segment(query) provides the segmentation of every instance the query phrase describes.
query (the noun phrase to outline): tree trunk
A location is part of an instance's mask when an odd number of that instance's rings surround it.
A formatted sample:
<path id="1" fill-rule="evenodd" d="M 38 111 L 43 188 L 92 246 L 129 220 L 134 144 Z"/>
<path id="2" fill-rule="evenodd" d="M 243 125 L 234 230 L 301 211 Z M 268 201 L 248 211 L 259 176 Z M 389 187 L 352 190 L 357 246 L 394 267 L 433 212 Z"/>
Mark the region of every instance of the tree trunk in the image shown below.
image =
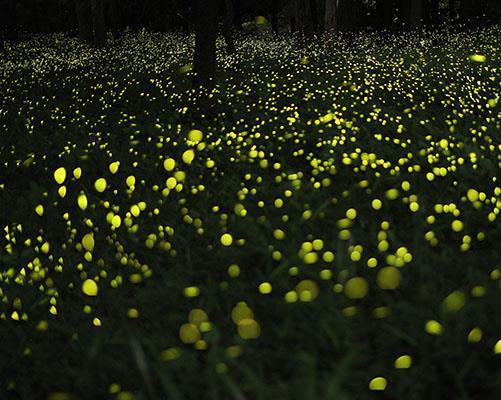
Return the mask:
<path id="1" fill-rule="evenodd" d="M 280 4 L 280 0 L 270 0 L 269 14 L 270 24 L 271 22 L 272 31 L 275 33 L 279 33 L 279 22 Z"/>
<path id="2" fill-rule="evenodd" d="M 4 24 L 5 28 L 4 35 L 5 35 L 5 39 L 11 42 L 18 42 L 19 38 L 18 34 L 17 19 L 17 15 L 16 2 L 13 0 L 6 0 L 5 6 L 4 6 L 6 10 L 4 18 L 5 18 Z"/>
<path id="3" fill-rule="evenodd" d="M 476 18 L 480 18 L 484 16 L 485 12 L 486 0 L 477 0 L 479 1 L 475 2 L 475 7 L 474 9 Z"/>
<path id="4" fill-rule="evenodd" d="M 455 17 L 455 6 L 456 0 L 449 0 L 448 5 L 448 16 L 450 21 L 452 21 Z"/>
<path id="5" fill-rule="evenodd" d="M 327 35 L 331 35 L 337 32 L 337 0 L 325 0 L 325 15 L 324 30 Z"/>
<path id="6" fill-rule="evenodd" d="M 302 4 L 303 10 L 302 9 L 304 31 L 309 38 L 313 35 L 314 31 L 314 21 L 312 13 L 312 2 L 315 0 L 302 0 Z"/>
<path id="7" fill-rule="evenodd" d="M 460 0 L 460 9 L 459 11 L 460 21 L 464 23 L 472 21 L 471 20 L 471 18 L 473 14 L 473 1 L 471 0 Z"/>
<path id="8" fill-rule="evenodd" d="M 273 11 L 270 16 L 270 20 L 271 26 L 273 32 L 278 34 L 279 32 L 279 25 L 278 14 Z"/>
<path id="9" fill-rule="evenodd" d="M 319 16 L 317 5 L 317 0 L 309 0 L 309 5 L 310 7 L 309 12 L 311 20 L 312 30 L 314 32 L 319 32 L 320 29 Z"/>
<path id="10" fill-rule="evenodd" d="M 0 14 L 0 55 L 5 55 L 6 53 L 5 45 L 4 40 L 5 40 L 4 35 L 4 20 L 3 22 L 4 16 Z M 0 11 L 4 11 L 1 9 L 0 7 Z"/>
<path id="11" fill-rule="evenodd" d="M 293 21 L 292 26 L 293 24 L 293 31 L 296 31 L 300 32 L 302 31 L 301 16 L 301 0 L 294 0 Z"/>
<path id="12" fill-rule="evenodd" d="M 422 23 L 423 11 L 423 0 L 410 0 L 409 20 L 409 24 L 408 25 L 410 30 L 416 30 L 420 28 Z"/>
<path id="13" fill-rule="evenodd" d="M 51 14 L 51 10 L 48 9 L 49 5 L 45 2 L 39 1 L 34 2 L 32 9 L 33 14 L 32 19 L 35 23 L 36 28 L 37 32 L 46 33 L 50 31 L 49 22 L 49 17 Z"/>
<path id="14" fill-rule="evenodd" d="M 194 119 L 201 119 L 210 115 L 213 107 L 210 95 L 210 91 L 214 88 L 215 82 L 214 83 L 216 68 L 216 42 L 218 31 L 218 0 L 195 0 L 194 8 L 195 32 L 194 73 L 192 84 L 196 91 Z"/>
<path id="15" fill-rule="evenodd" d="M 5 33 L 4 31 L 6 23 L 6 19 L 7 15 L 6 6 L 4 3 L 0 3 L 0 53 L 4 54 L 6 53 L 5 48 L 4 39 L 5 41 Z"/>
<path id="16" fill-rule="evenodd" d="M 222 33 L 226 43 L 227 49 L 228 54 L 234 54 L 236 51 L 235 44 L 233 36 L 233 30 L 234 10 L 232 0 L 224 0 L 224 16 Z"/>
<path id="17" fill-rule="evenodd" d="M 50 29 L 56 30 L 60 29 L 66 32 L 70 30 L 71 30 L 70 20 L 71 20 L 70 16 L 68 15 L 68 11 L 66 7 L 56 7 L 57 11 L 58 19 L 60 25 L 55 25 Z"/>
<path id="18" fill-rule="evenodd" d="M 313 22 L 311 10 L 312 10 L 311 1 L 313 0 L 295 0 L 294 4 L 295 26 L 296 30 L 299 31 L 301 39 L 301 45 L 305 45 L 304 41 L 306 36 L 311 37 L 313 34 Z"/>
<path id="19" fill-rule="evenodd" d="M 97 47 L 104 47 L 106 43 L 106 29 L 104 15 L 104 4 L 103 0 L 92 0 L 92 22 L 94 33 L 94 45 Z"/>
<path id="20" fill-rule="evenodd" d="M 41 21 L 41 8 L 42 6 L 39 1 L 33 1 L 31 4 L 28 20 L 28 24 L 33 30 L 33 32 L 42 32 Z M 28 6 L 23 2 L 22 5 L 26 8 L 24 9 L 28 10 Z"/>
<path id="21" fill-rule="evenodd" d="M 430 0 L 423 0 L 423 12 L 422 10 L 423 25 L 427 27 L 431 26 L 431 15 L 430 4 Z"/>
<path id="22" fill-rule="evenodd" d="M 218 28 L 217 29 L 218 15 L 218 7 L 217 0 L 196 0 L 194 5 L 195 19 L 195 32 L 196 40 L 195 44 L 194 65 L 195 76 L 193 82 L 195 87 L 203 86 L 209 88 L 213 88 L 213 80 L 215 75 L 216 61 L 216 43 Z"/>
<path id="23" fill-rule="evenodd" d="M 235 4 L 234 5 L 234 27 L 239 31 L 243 31 L 243 29 L 242 22 L 243 24 L 242 16 L 242 12 L 241 7 L 240 0 L 237 0 Z"/>
<path id="24" fill-rule="evenodd" d="M 430 0 L 429 5 L 429 9 L 430 21 L 432 26 L 436 26 L 438 25 L 440 21 L 439 8 L 439 0 Z"/>
<path id="25" fill-rule="evenodd" d="M 77 18 L 78 25 L 79 35 L 80 40 L 89 44 L 93 44 L 92 18 L 91 5 L 90 0 L 75 0 L 75 7 Z"/>
<path id="26" fill-rule="evenodd" d="M 339 0 L 338 21 L 338 29 L 341 31 L 351 31 L 354 25 L 355 9 L 354 0 Z"/>
<path id="27" fill-rule="evenodd" d="M 399 10 L 399 18 L 398 25 L 399 23 L 399 28 L 403 30 L 409 30 L 410 22 L 410 1 L 414 1 L 412 0 L 397 0 L 397 2 Z"/>
<path id="28" fill-rule="evenodd" d="M 393 0 L 377 0 L 377 8 L 376 17 L 378 20 L 375 25 L 380 29 L 384 29 L 391 30 L 393 22 Z"/>
<path id="29" fill-rule="evenodd" d="M 117 8 L 116 0 L 107 0 L 107 5 L 109 20 L 109 24 L 114 38 L 117 38 L 121 29 L 120 12 L 118 6 Z"/>
<path id="30" fill-rule="evenodd" d="M 175 12 L 179 19 L 182 28 L 182 32 L 185 34 L 189 34 L 190 32 L 190 28 L 189 19 L 186 12 L 186 5 L 183 0 L 183 2 L 181 6 L 179 0 L 173 0 L 171 4 L 174 8 Z"/>

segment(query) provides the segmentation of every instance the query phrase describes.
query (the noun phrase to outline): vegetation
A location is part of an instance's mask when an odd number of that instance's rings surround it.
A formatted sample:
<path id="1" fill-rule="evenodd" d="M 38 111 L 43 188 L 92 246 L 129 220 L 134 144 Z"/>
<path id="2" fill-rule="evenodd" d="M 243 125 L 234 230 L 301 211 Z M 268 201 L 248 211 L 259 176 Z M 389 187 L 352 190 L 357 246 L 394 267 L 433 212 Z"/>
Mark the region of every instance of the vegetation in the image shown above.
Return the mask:
<path id="1" fill-rule="evenodd" d="M 217 40 L 217 73 L 212 92 L 212 115 L 192 119 L 199 92 L 191 86 L 194 36 L 172 33 L 129 33 L 96 50 L 64 34 L 40 35 L 8 48 L 8 57 L 0 58 L 0 228 L 0 397 L 4 399 L 181 399 L 186 398 L 275 399 L 492 399 L 500 392 L 501 322 L 499 297 L 501 269 L 499 212 L 501 208 L 500 76 L 500 26 L 461 32 L 451 30 L 384 36 L 369 33 L 338 35 L 328 42 L 311 40 L 299 47 L 294 36 L 238 36 L 236 52 L 229 55 L 225 42 Z"/>

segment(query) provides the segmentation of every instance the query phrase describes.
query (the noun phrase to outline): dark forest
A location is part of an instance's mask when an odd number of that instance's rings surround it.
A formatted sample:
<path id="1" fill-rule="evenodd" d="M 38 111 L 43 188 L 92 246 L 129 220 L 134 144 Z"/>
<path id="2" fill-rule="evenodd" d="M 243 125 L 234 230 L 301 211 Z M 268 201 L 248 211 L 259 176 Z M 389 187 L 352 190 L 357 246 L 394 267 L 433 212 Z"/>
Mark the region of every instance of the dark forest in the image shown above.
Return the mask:
<path id="1" fill-rule="evenodd" d="M 283 400 L 495 400 L 501 392 L 501 85 L 501 1 L 487 0 L 0 0 L 0 400 L 181 400 L 186 399 Z"/>

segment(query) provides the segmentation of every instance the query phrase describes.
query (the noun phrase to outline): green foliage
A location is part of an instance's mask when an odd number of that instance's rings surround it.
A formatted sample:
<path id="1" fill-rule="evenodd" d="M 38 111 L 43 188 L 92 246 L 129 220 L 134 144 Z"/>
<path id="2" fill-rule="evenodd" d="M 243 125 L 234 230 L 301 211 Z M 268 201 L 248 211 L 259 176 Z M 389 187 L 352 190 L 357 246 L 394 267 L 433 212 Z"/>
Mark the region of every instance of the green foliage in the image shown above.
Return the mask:
<path id="1" fill-rule="evenodd" d="M 292 38 L 241 39 L 236 56 L 226 56 L 224 43 L 218 43 L 219 76 L 213 95 L 214 116 L 194 124 L 190 113 L 196 94 L 190 89 L 193 37 L 145 33 L 128 35 L 108 49 L 92 50 L 63 35 L 41 36 L 10 49 L 9 58 L 0 59 L 0 299 L 0 397 L 8 399 L 273 399 L 369 399 L 382 395 L 397 399 L 488 399 L 499 393 L 501 256 L 500 252 L 501 162 L 499 82 L 499 26 L 469 34 L 444 32 L 381 38 L 372 35 L 344 36 L 329 44 L 311 43 L 299 51 Z"/>

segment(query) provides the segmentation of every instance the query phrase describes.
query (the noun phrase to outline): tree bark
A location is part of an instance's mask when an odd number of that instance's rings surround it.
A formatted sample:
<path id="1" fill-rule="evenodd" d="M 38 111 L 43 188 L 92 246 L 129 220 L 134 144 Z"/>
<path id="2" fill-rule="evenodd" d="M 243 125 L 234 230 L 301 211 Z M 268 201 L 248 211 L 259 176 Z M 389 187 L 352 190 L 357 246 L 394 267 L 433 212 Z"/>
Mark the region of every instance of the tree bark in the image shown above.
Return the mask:
<path id="1" fill-rule="evenodd" d="M 460 9 L 459 11 L 460 21 L 464 23 L 469 22 L 470 22 L 473 14 L 474 14 L 473 5 L 473 1 L 471 0 L 460 0 Z"/>
<path id="2" fill-rule="evenodd" d="M 326 34 L 331 35 L 337 32 L 337 0 L 325 0 L 325 20 L 324 24 L 325 28 L 324 29 Z"/>
<path id="3" fill-rule="evenodd" d="M 232 0 L 224 0 L 224 16 L 222 33 L 226 43 L 227 50 L 229 54 L 235 54 L 236 50 L 233 34 L 234 10 Z"/>
<path id="4" fill-rule="evenodd" d="M 352 30 L 354 25 L 355 9 L 354 0 L 339 0 L 338 13 L 338 29 L 341 31 L 348 31 Z"/>
<path id="5" fill-rule="evenodd" d="M 212 113 L 213 105 L 210 95 L 211 90 L 214 88 L 215 82 L 214 83 L 216 68 L 216 41 L 218 33 L 218 0 L 195 0 L 194 5 L 195 35 L 194 70 L 192 85 L 196 92 L 194 111 L 194 117 L 196 120 L 209 117 Z"/>
<path id="6" fill-rule="evenodd" d="M 5 27 L 4 36 L 5 34 L 5 39 L 11 42 L 18 42 L 19 38 L 18 34 L 17 19 L 17 15 L 16 2 L 13 0 L 6 0 L 5 8 L 6 8 L 4 25 Z"/>
<path id="7" fill-rule="evenodd" d="M 271 26 L 273 32 L 278 34 L 279 32 L 279 25 L 278 14 L 272 12 L 270 16 L 270 20 Z"/>
<path id="8" fill-rule="evenodd" d="M 90 0 L 75 0 L 75 7 L 77 18 L 78 25 L 79 35 L 80 40 L 89 44 L 93 44 L 92 18 L 91 5 Z"/>
<path id="9" fill-rule="evenodd" d="M 270 19 L 271 25 L 273 32 L 278 33 L 279 33 L 279 21 L 280 5 L 280 1 L 278 0 L 272 0 L 270 15 Z"/>
<path id="10" fill-rule="evenodd" d="M 449 0 L 448 5 L 448 12 L 449 20 L 452 21 L 455 17 L 455 8 L 456 0 Z"/>
<path id="11" fill-rule="evenodd" d="M 120 11 L 118 7 L 117 8 L 116 0 L 107 0 L 107 7 L 109 19 L 109 22 L 110 28 L 114 38 L 117 38 L 121 29 L 121 24 Z"/>
<path id="12" fill-rule="evenodd" d="M 23 7 L 27 10 L 29 9 L 30 10 L 28 18 L 28 23 L 32 30 L 33 28 L 33 32 L 42 32 L 43 30 L 41 26 L 41 5 L 39 1 L 34 1 L 31 3 L 26 4 L 26 2 L 21 3 Z M 32 5 L 28 8 L 28 4 Z"/>
<path id="13" fill-rule="evenodd" d="M 408 25 L 410 30 L 416 30 L 420 28 L 422 23 L 423 11 L 423 0 L 410 0 L 409 21 Z"/>
<path id="14" fill-rule="evenodd" d="M 423 0 L 423 11 L 422 13 L 423 25 L 429 27 L 427 26 L 431 26 L 431 9 L 430 0 Z"/>
<path id="15" fill-rule="evenodd" d="M 304 31 L 309 38 L 313 35 L 314 31 L 314 21 L 312 13 L 312 5 L 311 3 L 315 0 L 302 0 L 302 4 L 303 10 L 302 9 Z"/>
<path id="16" fill-rule="evenodd" d="M 241 7 L 240 0 L 237 0 L 234 5 L 234 27 L 239 31 L 243 31 L 243 29 L 242 22 L 243 24 L 242 15 L 242 11 Z"/>
<path id="17" fill-rule="evenodd" d="M 319 15 L 317 5 L 317 0 L 309 0 L 309 5 L 310 7 L 309 12 L 311 20 L 312 30 L 314 32 L 319 32 L 320 26 L 319 19 Z"/>
<path id="18" fill-rule="evenodd" d="M 218 30 L 217 26 L 218 18 L 218 7 L 217 0 L 196 0 L 194 5 L 195 19 L 195 33 L 196 39 L 195 43 L 194 66 L 195 76 L 193 82 L 195 87 L 203 86 L 209 88 L 213 87 L 213 80 L 215 75 L 216 63 L 216 42 Z"/>
<path id="19" fill-rule="evenodd" d="M 297 31 L 302 32 L 301 10 L 301 0 L 294 0 L 293 24 L 293 31 Z"/>
<path id="20" fill-rule="evenodd" d="M 430 0 L 430 18 L 432 26 L 437 26 L 440 22 L 439 4 L 439 0 Z"/>
<path id="21" fill-rule="evenodd" d="M 106 29 L 104 15 L 104 4 L 103 0 L 92 0 L 92 22 L 94 33 L 94 45 L 97 47 L 104 47 L 106 43 Z"/>
<path id="22" fill-rule="evenodd" d="M 50 20 L 50 16 L 53 15 L 53 10 L 50 10 L 50 3 L 42 1 L 36 1 L 33 7 L 33 19 L 37 28 L 38 32 L 47 33 L 51 31 Z"/>
<path id="23" fill-rule="evenodd" d="M 394 8 L 392 0 L 378 0 L 377 3 L 376 16 L 378 20 L 375 25 L 380 29 L 384 29 L 391 30 L 393 22 L 393 10 Z"/>
<path id="24" fill-rule="evenodd" d="M 5 28 L 7 15 L 6 4 L 2 3 L 0 3 L 0 53 L 4 54 L 6 53 L 5 48 L 4 39 L 5 41 L 5 34 L 4 30 Z"/>
<path id="25" fill-rule="evenodd" d="M 295 0 L 294 5 L 294 20 L 295 29 L 300 32 L 301 41 L 301 45 L 305 45 L 304 41 L 306 37 L 310 37 L 313 35 L 314 27 L 312 15 L 311 11 L 312 11 L 311 0 Z"/>
<path id="26" fill-rule="evenodd" d="M 171 4 L 174 8 L 175 12 L 179 19 L 182 28 L 182 32 L 185 34 L 189 34 L 190 32 L 190 28 L 189 19 L 187 16 L 186 9 L 186 5 L 183 0 L 182 6 L 179 0 L 172 0 Z"/>
<path id="27" fill-rule="evenodd" d="M 399 15 L 399 25 L 400 29 L 405 30 L 409 30 L 410 24 L 410 11 L 411 7 L 410 2 L 414 0 L 396 0 L 398 1 Z"/>

